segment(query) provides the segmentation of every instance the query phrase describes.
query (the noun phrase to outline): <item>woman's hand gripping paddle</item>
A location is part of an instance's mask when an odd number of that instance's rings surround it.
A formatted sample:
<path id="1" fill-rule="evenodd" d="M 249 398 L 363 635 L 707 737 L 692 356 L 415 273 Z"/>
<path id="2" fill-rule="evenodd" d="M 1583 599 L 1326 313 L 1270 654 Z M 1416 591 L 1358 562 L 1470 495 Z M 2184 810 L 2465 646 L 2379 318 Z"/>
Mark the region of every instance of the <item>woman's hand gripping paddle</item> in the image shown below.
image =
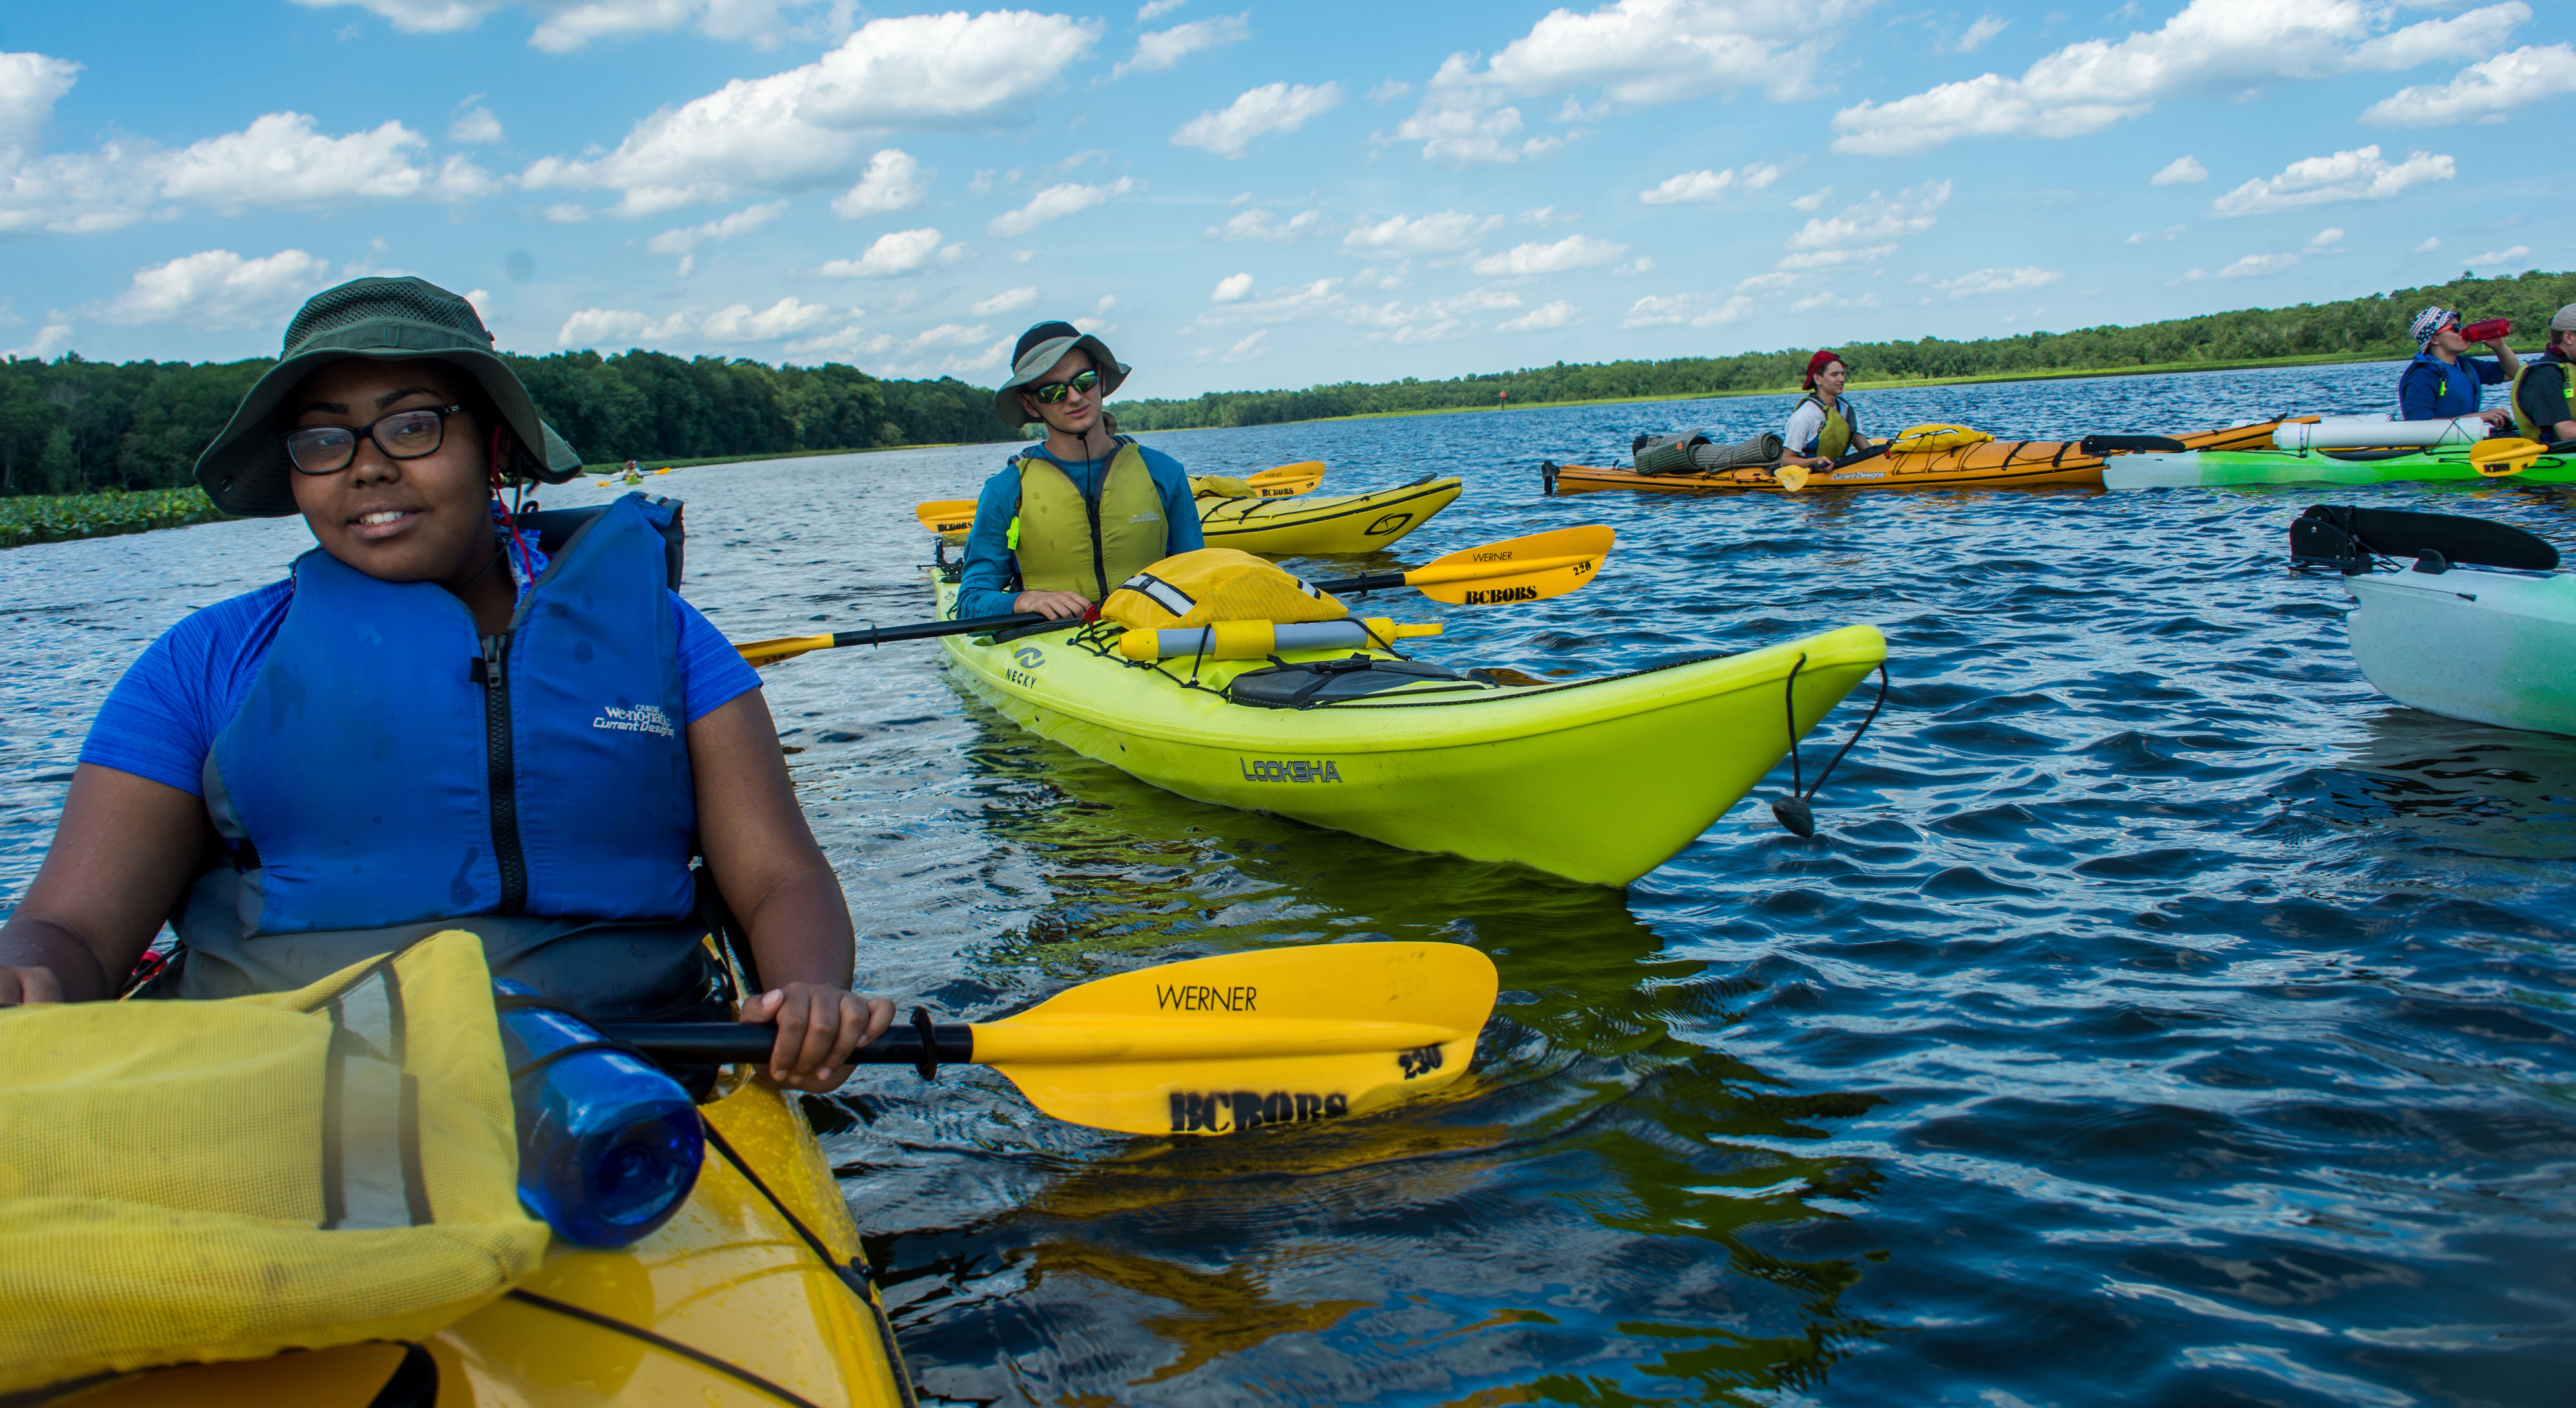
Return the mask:
<path id="1" fill-rule="evenodd" d="M 1492 606 L 1548 599 L 1575 590 L 1591 581 L 1615 539 L 1614 529 L 1590 524 L 1464 549 L 1416 569 L 1312 583 L 1317 589 L 1337 595 L 1412 586 L 1437 601 L 1453 605 Z M 1045 623 L 1048 619 L 1032 612 L 1012 615 L 932 622 L 741 643 L 736 647 L 748 662 L 758 667 L 821 649 L 983 633 Z"/>
<path id="2" fill-rule="evenodd" d="M 1354 1115 L 1450 1083 L 1464 1073 L 1497 995 L 1497 970 L 1481 951 L 1457 943 L 1371 942 L 1257 950 L 1157 966 L 1084 983 L 1019 1015 L 981 1024 L 934 1024 L 917 1008 L 912 1022 L 853 1054 L 859 1064 L 913 1064 L 927 1076 L 942 1062 L 972 1062 L 1000 1070 L 1042 1112 L 1070 1122 L 1139 1135 L 1215 1135 Z M 603 1033 L 666 1062 L 767 1061 L 774 1034 L 765 1024 L 610 1024 Z"/>

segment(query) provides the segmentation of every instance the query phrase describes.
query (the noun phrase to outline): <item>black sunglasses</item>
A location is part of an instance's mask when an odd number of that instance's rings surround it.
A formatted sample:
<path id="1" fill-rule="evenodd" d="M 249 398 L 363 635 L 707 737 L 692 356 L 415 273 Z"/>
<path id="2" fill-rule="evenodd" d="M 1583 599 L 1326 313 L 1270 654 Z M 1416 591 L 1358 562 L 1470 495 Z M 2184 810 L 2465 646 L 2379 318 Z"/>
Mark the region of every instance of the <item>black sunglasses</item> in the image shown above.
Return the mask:
<path id="1" fill-rule="evenodd" d="M 1101 381 L 1099 371 L 1086 369 L 1062 381 L 1027 386 L 1025 390 L 1043 404 L 1055 404 L 1065 399 L 1069 391 L 1089 394 Z"/>
<path id="2" fill-rule="evenodd" d="M 436 452 L 442 444 L 445 418 L 466 409 L 461 404 L 400 410 L 360 427 L 330 425 L 301 427 L 286 433 L 282 440 L 295 471 L 312 477 L 337 473 L 352 463 L 360 436 L 370 438 L 391 460 L 417 459 Z"/>

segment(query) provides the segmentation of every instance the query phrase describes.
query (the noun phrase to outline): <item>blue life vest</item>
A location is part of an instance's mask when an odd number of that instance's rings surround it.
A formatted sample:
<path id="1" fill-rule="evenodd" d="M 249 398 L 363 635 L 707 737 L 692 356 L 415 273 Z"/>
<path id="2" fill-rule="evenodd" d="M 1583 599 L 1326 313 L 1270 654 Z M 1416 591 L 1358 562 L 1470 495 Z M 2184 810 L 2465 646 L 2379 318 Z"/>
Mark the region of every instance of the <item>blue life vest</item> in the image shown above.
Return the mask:
<path id="1" fill-rule="evenodd" d="M 471 611 L 440 584 L 382 582 L 314 549 L 295 563 L 293 599 L 244 704 L 217 736 L 204 768 L 206 805 L 239 876 L 225 941 L 501 914 L 667 922 L 692 915 L 696 822 L 674 614 L 668 594 L 664 528 L 673 510 L 630 494 L 577 534 L 519 602 L 506 635 L 479 641 Z"/>
<path id="2" fill-rule="evenodd" d="M 2419 353 L 2409 370 L 2411 375 L 2414 367 L 2429 368 L 2439 380 L 2430 416 L 2422 419 L 2446 419 L 2475 414 L 2479 410 L 2482 397 L 2482 384 L 2476 369 L 2466 357 L 2449 363 L 2429 353 Z M 2403 402 L 2401 377 L 2400 418 L 2406 418 Z"/>

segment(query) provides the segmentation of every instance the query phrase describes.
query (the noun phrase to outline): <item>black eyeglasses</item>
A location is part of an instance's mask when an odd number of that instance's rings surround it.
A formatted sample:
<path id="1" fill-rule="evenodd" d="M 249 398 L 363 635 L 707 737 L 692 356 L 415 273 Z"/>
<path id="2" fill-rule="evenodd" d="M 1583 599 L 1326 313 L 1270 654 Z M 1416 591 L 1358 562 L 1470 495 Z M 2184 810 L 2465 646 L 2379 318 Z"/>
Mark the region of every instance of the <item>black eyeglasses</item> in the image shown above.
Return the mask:
<path id="1" fill-rule="evenodd" d="M 445 418 L 466 409 L 461 404 L 399 410 L 361 427 L 329 425 L 301 427 L 286 433 L 282 440 L 295 471 L 312 477 L 337 473 L 352 462 L 360 436 L 370 438 L 391 460 L 417 459 L 436 452 L 442 444 Z"/>
<path id="2" fill-rule="evenodd" d="M 1063 381 L 1032 385 L 1025 389 L 1043 404 L 1055 404 L 1065 399 L 1069 391 L 1089 394 L 1099 383 L 1101 378 L 1097 370 L 1088 369 L 1077 373 Z"/>

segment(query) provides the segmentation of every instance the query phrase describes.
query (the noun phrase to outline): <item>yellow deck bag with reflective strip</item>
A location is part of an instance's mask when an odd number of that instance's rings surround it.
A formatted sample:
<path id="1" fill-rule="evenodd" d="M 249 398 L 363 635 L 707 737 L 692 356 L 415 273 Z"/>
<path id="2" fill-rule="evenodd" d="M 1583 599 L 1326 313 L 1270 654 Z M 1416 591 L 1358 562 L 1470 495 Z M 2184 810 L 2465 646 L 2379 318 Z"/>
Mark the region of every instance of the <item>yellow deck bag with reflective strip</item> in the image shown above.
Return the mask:
<path id="1" fill-rule="evenodd" d="M 1991 433 L 1956 424 L 1927 423 L 1910 427 L 1899 433 L 1888 446 L 1888 454 L 1917 453 L 1953 449 L 1980 443 L 1992 442 L 1995 438 Z"/>
<path id="2" fill-rule="evenodd" d="M 418 1340 L 494 1298 L 540 1263 L 550 1232 L 517 1204 L 515 1124 L 485 962 L 475 935 L 449 930 L 294 993 L 205 1002 L 147 1001 L 0 1009 L 0 1335 L 0 1394 L 153 1365 L 242 1359 L 369 1340 Z"/>
<path id="3" fill-rule="evenodd" d="M 1232 548 L 1204 548 L 1164 559 L 1124 581 L 1101 606 L 1102 617 L 1136 629 L 1209 625 L 1223 621 L 1265 621 L 1275 623 L 1338 620 L 1348 615 L 1344 603 L 1267 560 Z"/>

